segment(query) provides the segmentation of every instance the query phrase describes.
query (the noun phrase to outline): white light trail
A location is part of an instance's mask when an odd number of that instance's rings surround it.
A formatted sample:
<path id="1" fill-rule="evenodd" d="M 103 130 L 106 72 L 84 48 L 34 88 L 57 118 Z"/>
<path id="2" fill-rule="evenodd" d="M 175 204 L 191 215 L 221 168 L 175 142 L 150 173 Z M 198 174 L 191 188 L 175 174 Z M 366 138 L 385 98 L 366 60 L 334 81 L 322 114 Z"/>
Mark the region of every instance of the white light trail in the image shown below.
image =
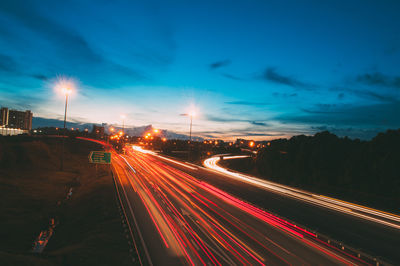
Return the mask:
<path id="1" fill-rule="evenodd" d="M 260 188 L 278 193 L 319 206 L 331 209 L 358 217 L 367 220 L 378 223 L 398 229 L 400 229 L 400 225 L 395 222 L 400 222 L 400 216 L 393 214 L 350 203 L 320 195 L 315 194 L 305 191 L 293 188 L 258 178 L 231 171 L 218 165 L 217 164 L 220 159 L 218 155 L 205 160 L 203 163 L 205 167 L 224 174 L 224 175 L 249 184 L 254 185 Z M 224 156 L 223 159 L 234 159 L 243 158 L 247 156 Z"/>

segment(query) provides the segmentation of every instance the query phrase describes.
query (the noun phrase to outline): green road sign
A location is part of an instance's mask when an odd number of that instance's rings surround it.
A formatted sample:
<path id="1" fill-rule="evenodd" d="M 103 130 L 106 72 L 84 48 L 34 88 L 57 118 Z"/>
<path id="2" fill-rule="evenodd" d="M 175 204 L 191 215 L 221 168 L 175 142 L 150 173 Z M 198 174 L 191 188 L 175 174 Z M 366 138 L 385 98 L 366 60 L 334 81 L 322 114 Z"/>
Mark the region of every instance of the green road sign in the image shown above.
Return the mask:
<path id="1" fill-rule="evenodd" d="M 89 159 L 90 163 L 111 164 L 111 152 L 99 151 L 91 151 L 89 155 Z"/>

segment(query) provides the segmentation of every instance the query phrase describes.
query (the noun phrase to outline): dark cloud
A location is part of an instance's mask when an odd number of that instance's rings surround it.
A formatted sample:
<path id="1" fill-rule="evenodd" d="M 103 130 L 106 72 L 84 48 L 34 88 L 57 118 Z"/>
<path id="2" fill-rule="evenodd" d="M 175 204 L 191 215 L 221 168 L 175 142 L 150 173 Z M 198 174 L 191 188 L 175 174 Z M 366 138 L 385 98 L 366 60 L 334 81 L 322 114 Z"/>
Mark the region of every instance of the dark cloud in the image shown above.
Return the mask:
<path id="1" fill-rule="evenodd" d="M 248 132 L 244 132 L 243 131 L 242 136 L 280 136 L 283 134 L 278 134 L 262 133 Z"/>
<path id="2" fill-rule="evenodd" d="M 343 127 L 350 126 L 358 128 L 363 127 L 363 126 L 372 128 L 377 127 L 398 128 L 400 124 L 400 101 L 392 102 L 359 106 L 349 105 L 315 105 L 310 108 L 304 108 L 300 110 L 303 112 L 288 114 L 284 114 L 276 117 L 275 120 L 284 123 L 308 124 L 313 125 L 324 124 L 332 126 L 338 126 Z"/>
<path id="3" fill-rule="evenodd" d="M 210 69 L 216 69 L 227 66 L 231 64 L 231 60 L 227 59 L 226 60 L 218 61 L 213 63 L 209 65 Z"/>
<path id="4" fill-rule="evenodd" d="M 310 90 L 314 88 L 315 86 L 311 84 L 308 84 L 292 77 L 288 76 L 282 74 L 277 72 L 278 71 L 274 68 L 270 67 L 265 70 L 265 71 L 261 77 L 261 79 L 271 82 L 284 85 L 290 86 L 296 88 L 300 88 Z"/>
<path id="5" fill-rule="evenodd" d="M 296 93 L 284 93 L 274 92 L 273 95 L 274 97 L 289 98 L 296 97 L 299 95 Z"/>
<path id="6" fill-rule="evenodd" d="M 225 102 L 225 104 L 234 105 L 238 105 L 255 106 L 264 106 L 269 105 L 269 103 L 263 102 L 259 102 L 243 101 L 228 101 L 230 102 Z"/>
<path id="7" fill-rule="evenodd" d="M 80 56 L 90 61 L 101 62 L 102 58 L 92 50 L 84 38 L 75 32 L 54 21 L 49 20 L 38 13 L 33 3 L 29 1 L 1 1 L 0 6 L 0 10 L 5 13 L 18 20 L 23 25 L 57 45 L 61 49 L 65 49 L 64 52 L 69 55 Z"/>
<path id="8" fill-rule="evenodd" d="M 217 122 L 247 122 L 246 120 L 234 118 L 219 117 L 212 115 L 206 115 L 206 119 L 210 121 Z"/>
<path id="9" fill-rule="evenodd" d="M 206 115 L 206 117 L 208 121 L 219 122 L 229 122 L 233 123 L 238 122 L 243 122 L 248 123 L 252 125 L 257 126 L 267 127 L 268 125 L 268 124 L 262 121 L 251 120 L 247 119 L 242 119 L 226 117 L 217 117 L 213 115 Z"/>
<path id="10" fill-rule="evenodd" d="M 49 80 L 49 77 L 46 76 L 42 74 L 34 74 L 30 76 L 32 76 L 32 77 L 42 81 L 46 81 Z"/>
<path id="11" fill-rule="evenodd" d="M 267 123 L 264 122 L 250 121 L 251 124 L 257 126 L 268 126 Z"/>
<path id="12" fill-rule="evenodd" d="M 222 73 L 221 75 L 229 79 L 235 80 L 237 81 L 241 81 L 246 79 L 237 76 L 226 73 Z"/>
<path id="13" fill-rule="evenodd" d="M 386 95 L 379 94 L 371 91 L 358 91 L 355 93 L 365 98 L 368 98 L 378 100 L 384 102 L 395 102 L 398 101 L 394 98 L 390 96 Z"/>
<path id="14" fill-rule="evenodd" d="M 344 92 L 352 94 L 358 97 L 370 100 L 378 101 L 383 102 L 394 102 L 398 101 L 398 98 L 391 95 L 385 95 L 381 93 L 377 93 L 372 91 L 367 90 L 363 90 L 344 88 L 331 88 L 330 91 L 343 91 L 338 94 L 338 99 L 343 99 L 345 95 Z"/>
<path id="15" fill-rule="evenodd" d="M 12 72 L 16 71 L 17 67 L 17 65 L 13 58 L 7 55 L 1 54 L 0 55 L 0 71 L 8 72 Z"/>
<path id="16" fill-rule="evenodd" d="M 385 75 L 379 72 L 376 72 L 372 73 L 368 73 L 356 76 L 356 81 L 360 83 L 372 86 L 382 86 L 395 88 L 400 89 L 400 76 L 395 76 L 393 77 Z"/>
<path id="17" fill-rule="evenodd" d="M 25 94 L 22 98 L 18 95 L 16 95 L 14 90 L 5 88 L 0 88 L 0 92 L 8 92 L 6 93 L 1 93 L 0 95 L 0 101 L 1 105 L 23 110 L 25 109 L 29 109 L 31 110 L 39 108 L 43 105 L 44 100 L 40 95 L 29 95 Z"/>
<path id="18" fill-rule="evenodd" d="M 51 45 L 51 49 L 55 49 L 59 60 L 62 60 L 65 64 L 62 66 L 74 66 L 63 70 L 63 71 L 71 74 L 78 73 L 82 76 L 83 73 L 96 74 L 95 85 L 99 86 L 112 87 L 107 81 L 99 78 L 99 73 L 116 73 L 135 80 L 139 80 L 148 79 L 139 71 L 127 66 L 116 63 L 104 57 L 92 48 L 82 35 L 77 32 L 61 24 L 42 15 L 37 9 L 37 5 L 32 1 L 0 1 L 0 11 L 10 17 L 42 38 Z M 18 68 L 23 69 L 23 62 L 17 62 Z M 20 72 L 16 67 L 13 69 L 9 69 L 9 71 Z M 156 60 L 166 60 L 162 58 L 159 59 L 152 56 Z M 27 75 L 39 79 L 36 75 Z"/>

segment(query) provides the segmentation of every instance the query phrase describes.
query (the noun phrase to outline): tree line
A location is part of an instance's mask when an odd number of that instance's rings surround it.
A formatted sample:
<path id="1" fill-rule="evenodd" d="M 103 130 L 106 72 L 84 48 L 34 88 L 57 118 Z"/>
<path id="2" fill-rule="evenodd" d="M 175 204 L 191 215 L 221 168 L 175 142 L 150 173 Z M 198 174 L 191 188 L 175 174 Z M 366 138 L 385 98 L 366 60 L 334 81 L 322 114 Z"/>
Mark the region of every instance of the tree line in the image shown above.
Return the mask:
<path id="1" fill-rule="evenodd" d="M 270 180 L 327 195 L 334 196 L 368 205 L 393 211 L 399 213 L 400 209 L 400 129 L 396 130 L 389 130 L 384 133 L 380 133 L 370 141 L 362 141 L 358 139 L 340 138 L 327 131 L 318 133 L 313 136 L 300 135 L 287 139 L 280 139 L 271 141 L 270 145 L 260 150 L 254 160 L 254 164 L 259 175 Z"/>

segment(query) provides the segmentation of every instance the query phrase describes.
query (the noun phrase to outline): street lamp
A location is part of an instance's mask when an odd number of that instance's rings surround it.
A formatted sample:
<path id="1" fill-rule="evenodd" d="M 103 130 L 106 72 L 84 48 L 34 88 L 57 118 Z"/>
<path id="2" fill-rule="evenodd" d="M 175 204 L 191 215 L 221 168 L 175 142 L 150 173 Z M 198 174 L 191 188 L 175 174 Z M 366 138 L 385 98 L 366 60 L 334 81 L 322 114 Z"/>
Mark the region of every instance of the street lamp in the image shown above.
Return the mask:
<path id="1" fill-rule="evenodd" d="M 190 160 L 191 145 L 192 139 L 192 133 L 193 117 L 197 116 L 196 115 L 196 110 L 195 106 L 192 105 L 189 112 L 188 113 L 180 114 L 182 116 L 189 116 L 190 118 L 190 123 L 189 136 L 188 159 Z"/>
<path id="2" fill-rule="evenodd" d="M 72 92 L 72 89 L 69 87 L 63 87 L 62 90 L 62 92 L 65 96 L 65 104 L 64 121 L 63 133 L 62 144 L 61 161 L 61 163 L 60 170 L 63 171 L 64 163 L 64 151 L 66 132 L 66 118 L 67 114 L 68 98 L 69 94 L 73 93 Z"/>
<path id="3" fill-rule="evenodd" d="M 126 117 L 127 116 L 123 114 L 122 116 L 121 114 L 122 123 L 123 121 L 122 126 L 122 131 L 124 135 L 124 122 Z"/>
<path id="4" fill-rule="evenodd" d="M 108 135 L 107 144 L 109 144 L 110 136 L 111 135 L 113 134 L 114 130 L 114 128 L 112 127 L 108 129 L 110 130 L 108 131 L 110 131 Z"/>
<path id="5" fill-rule="evenodd" d="M 190 111 L 188 115 L 189 115 L 190 119 L 190 136 L 189 140 L 191 143 L 192 139 L 192 126 L 193 118 L 196 114 L 194 110 L 193 110 L 191 111 Z"/>
<path id="6" fill-rule="evenodd" d="M 190 123 L 189 138 L 189 142 L 191 142 L 192 138 L 192 133 L 193 117 L 197 116 L 196 115 L 196 108 L 193 106 L 191 106 L 190 111 L 188 113 L 180 114 L 182 116 L 186 116 L 190 117 Z"/>

